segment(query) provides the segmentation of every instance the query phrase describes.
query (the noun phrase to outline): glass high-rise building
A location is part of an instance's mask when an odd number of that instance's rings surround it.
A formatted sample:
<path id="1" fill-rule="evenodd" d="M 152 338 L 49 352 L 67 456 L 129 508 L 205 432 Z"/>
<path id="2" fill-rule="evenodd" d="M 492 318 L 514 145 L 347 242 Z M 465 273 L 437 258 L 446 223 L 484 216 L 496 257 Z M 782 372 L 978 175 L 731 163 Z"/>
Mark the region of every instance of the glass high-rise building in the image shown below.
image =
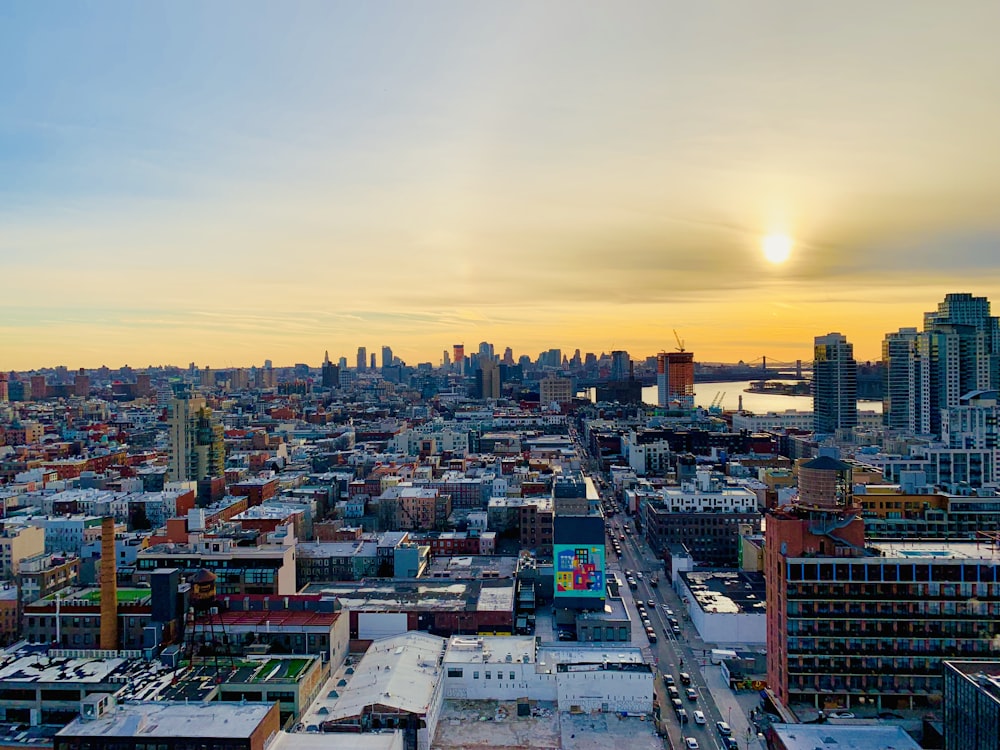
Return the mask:
<path id="1" fill-rule="evenodd" d="M 813 386 L 814 430 L 819 433 L 832 433 L 839 429 L 857 427 L 857 365 L 853 352 L 853 347 L 841 333 L 834 332 L 814 338 Z"/>

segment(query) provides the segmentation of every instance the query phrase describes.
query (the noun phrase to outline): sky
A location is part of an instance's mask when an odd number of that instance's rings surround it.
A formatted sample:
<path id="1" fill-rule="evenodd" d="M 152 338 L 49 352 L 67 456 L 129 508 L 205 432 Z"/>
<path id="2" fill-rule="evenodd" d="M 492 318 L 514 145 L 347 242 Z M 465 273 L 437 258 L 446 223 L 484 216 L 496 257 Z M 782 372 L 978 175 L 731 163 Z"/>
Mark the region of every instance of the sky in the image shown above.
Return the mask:
<path id="1" fill-rule="evenodd" d="M 552 347 L 600 352 L 626 348 L 637 359 L 675 346 L 674 329 L 699 361 L 810 359 L 813 337 L 838 330 L 854 343 L 857 359 L 878 359 L 884 333 L 915 325 L 949 292 L 971 292 L 1000 304 L 1000 3 L 992 1 L 736 2 L 333 2 L 12 2 L 0 3 L 0 370 L 189 363 L 219 367 L 318 362 L 388 345 L 408 363 L 436 361 L 457 342 L 474 352 L 482 340 L 532 356 Z M 792 238 L 790 259 L 777 265 L 764 259 L 761 239 L 775 233 Z"/>

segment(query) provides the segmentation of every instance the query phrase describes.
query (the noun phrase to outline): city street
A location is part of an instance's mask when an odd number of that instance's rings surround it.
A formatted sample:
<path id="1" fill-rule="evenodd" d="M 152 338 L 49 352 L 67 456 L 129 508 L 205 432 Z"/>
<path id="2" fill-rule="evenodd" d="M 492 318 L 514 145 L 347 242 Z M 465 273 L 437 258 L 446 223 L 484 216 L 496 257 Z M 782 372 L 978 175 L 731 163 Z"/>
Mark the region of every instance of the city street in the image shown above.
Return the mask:
<path id="1" fill-rule="evenodd" d="M 748 711 L 758 703 L 755 695 L 748 693 L 738 696 L 724 683 L 719 666 L 711 664 L 707 657 L 712 645 L 703 643 L 687 617 L 685 606 L 672 588 L 664 573 L 662 562 L 653 555 L 626 515 L 616 514 L 611 521 L 618 529 L 612 528 L 622 547 L 622 557 L 616 561 L 609 555 L 608 572 L 617 572 L 624 585 L 627 571 L 643 574 L 634 592 L 625 585 L 621 588 L 623 600 L 633 620 L 632 633 L 633 641 L 646 647 L 657 666 L 656 683 L 656 699 L 661 708 L 661 724 L 671 748 L 683 748 L 685 737 L 694 737 L 701 748 L 726 749 L 723 739 L 717 730 L 716 721 L 726 721 L 732 729 L 732 736 L 739 748 L 754 750 L 763 747 L 749 731 Z M 672 674 L 689 721 L 681 724 L 668 696 L 663 679 L 664 674 Z M 657 644 L 648 644 L 635 603 L 638 599 L 645 603 L 651 600 L 657 605 L 646 609 L 657 637 Z M 686 672 L 697 695 L 697 701 L 689 701 L 685 696 L 686 685 L 681 684 L 680 675 Z M 664 606 L 672 610 L 680 627 L 679 637 L 672 632 Z M 695 724 L 694 710 L 703 711 L 706 720 L 705 724 Z M 624 524 L 631 530 L 623 542 L 619 541 Z M 649 582 L 652 575 L 660 576 L 659 586 L 653 587 Z"/>

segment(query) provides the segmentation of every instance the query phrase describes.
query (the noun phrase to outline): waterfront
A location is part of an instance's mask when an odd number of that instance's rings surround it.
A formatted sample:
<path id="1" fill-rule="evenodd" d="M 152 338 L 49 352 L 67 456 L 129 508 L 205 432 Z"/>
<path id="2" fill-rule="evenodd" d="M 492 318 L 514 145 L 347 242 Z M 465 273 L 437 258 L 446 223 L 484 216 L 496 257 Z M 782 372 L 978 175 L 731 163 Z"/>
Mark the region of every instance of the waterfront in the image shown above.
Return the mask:
<path id="1" fill-rule="evenodd" d="M 808 396 L 793 396 L 778 394 L 758 393 L 746 392 L 752 380 L 695 383 L 695 405 L 708 408 L 719 393 L 722 409 L 736 411 L 739 407 L 739 400 L 741 395 L 743 410 L 760 414 L 772 411 L 783 411 L 791 409 L 802 411 L 812 411 L 812 399 Z M 657 386 L 652 385 L 642 388 L 643 402 L 655 405 L 657 402 Z M 858 401 L 859 410 L 881 413 L 882 405 L 880 401 Z"/>

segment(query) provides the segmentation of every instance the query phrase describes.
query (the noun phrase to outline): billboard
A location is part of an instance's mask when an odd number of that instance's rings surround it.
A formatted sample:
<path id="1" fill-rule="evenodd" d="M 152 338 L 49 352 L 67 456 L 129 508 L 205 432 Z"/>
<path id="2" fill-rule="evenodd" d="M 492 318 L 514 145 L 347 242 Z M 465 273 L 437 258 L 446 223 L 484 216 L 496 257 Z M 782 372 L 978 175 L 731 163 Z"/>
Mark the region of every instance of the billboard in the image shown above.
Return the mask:
<path id="1" fill-rule="evenodd" d="M 553 548 L 555 583 L 554 595 L 557 600 L 564 597 L 601 599 L 605 597 L 605 548 L 603 542 L 599 544 L 556 544 Z"/>

